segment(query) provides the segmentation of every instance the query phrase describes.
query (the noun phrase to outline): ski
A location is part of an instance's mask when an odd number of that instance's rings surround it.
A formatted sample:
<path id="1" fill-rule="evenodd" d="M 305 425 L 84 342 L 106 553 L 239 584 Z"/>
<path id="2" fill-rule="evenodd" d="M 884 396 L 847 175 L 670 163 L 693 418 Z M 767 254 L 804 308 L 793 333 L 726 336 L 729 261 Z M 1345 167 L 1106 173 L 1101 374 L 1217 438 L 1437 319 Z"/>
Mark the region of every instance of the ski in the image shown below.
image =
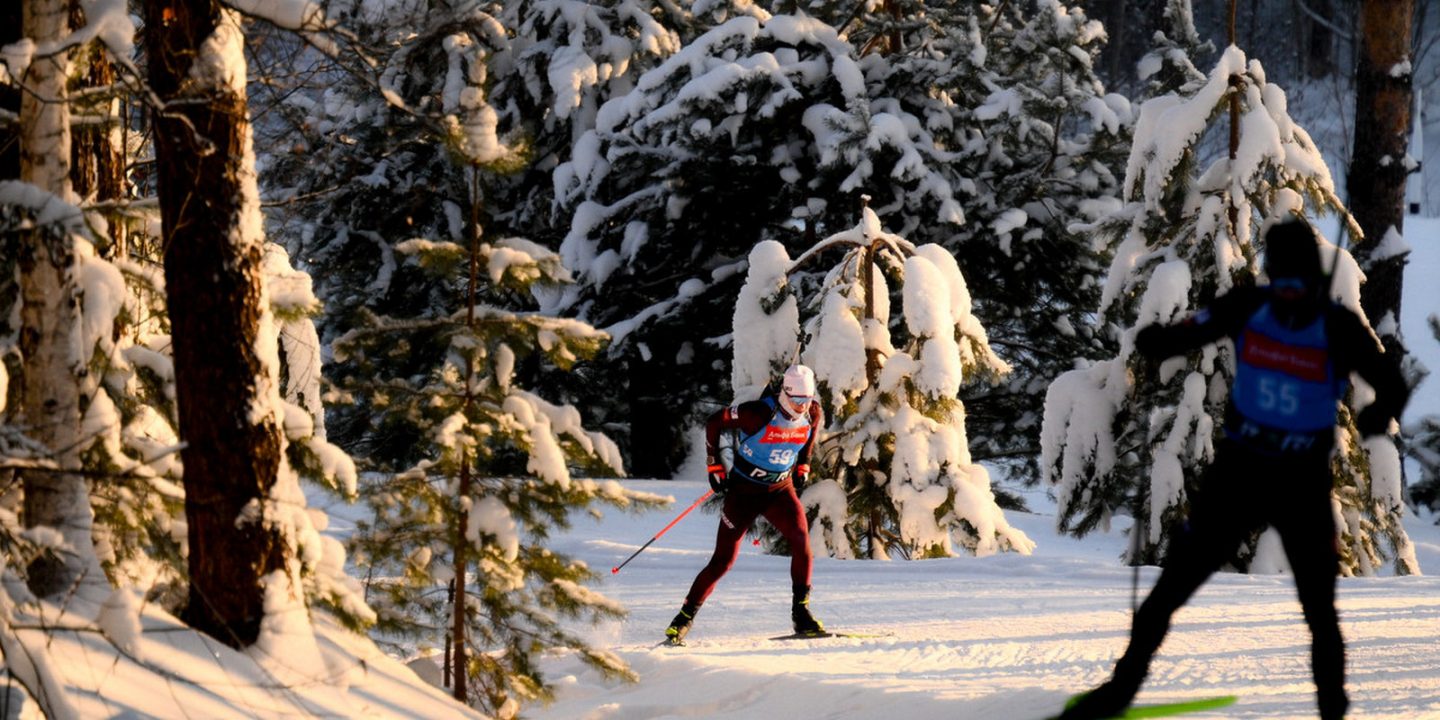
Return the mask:
<path id="1" fill-rule="evenodd" d="M 1237 696 L 1231 695 L 1171 703 L 1136 705 L 1129 708 L 1119 717 L 1124 719 L 1165 717 L 1217 709 L 1230 706 L 1239 700 Z"/>
<path id="2" fill-rule="evenodd" d="M 776 636 L 767 639 L 776 641 L 789 640 L 800 640 L 834 638 L 859 638 L 866 639 L 894 637 L 890 634 L 878 634 L 824 631 L 819 633 L 803 634 L 792 634 Z M 676 640 L 672 638 L 665 638 L 651 647 L 655 648 L 676 647 L 688 647 L 691 643 L 686 639 Z"/>
<path id="3" fill-rule="evenodd" d="M 1238 696 L 1230 695 L 1167 703 L 1132 705 L 1118 715 L 1111 716 L 1108 720 L 1124 720 L 1168 717 L 1223 708 L 1232 705 L 1238 701 Z M 1067 708 L 1074 704 L 1083 694 L 1072 697 L 1066 704 Z"/>
<path id="4" fill-rule="evenodd" d="M 772 640 L 794 640 L 817 639 L 834 637 L 843 638 L 874 638 L 891 637 L 890 635 L 884 634 L 876 634 L 822 631 L 817 633 L 794 633 L 786 635 L 775 636 L 767 639 Z"/>

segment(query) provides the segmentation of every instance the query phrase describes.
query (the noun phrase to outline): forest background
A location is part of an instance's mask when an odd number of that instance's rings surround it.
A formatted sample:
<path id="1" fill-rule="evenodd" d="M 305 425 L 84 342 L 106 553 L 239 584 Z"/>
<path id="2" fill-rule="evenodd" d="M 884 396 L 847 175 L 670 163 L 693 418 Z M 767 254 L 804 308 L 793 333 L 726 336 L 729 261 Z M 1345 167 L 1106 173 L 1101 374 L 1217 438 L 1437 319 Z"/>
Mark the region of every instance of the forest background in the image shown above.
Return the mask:
<path id="1" fill-rule="evenodd" d="M 1399 363 L 1406 342 L 1397 329 L 1406 245 L 1402 218 L 1440 209 L 1440 184 L 1424 182 L 1427 130 L 1440 121 L 1439 21 L 1431 4 L 1337 0 L 937 2 L 333 2 L 137 3 L 28 0 L 0 11 L 3 214 L 1 444 L 11 484 L 2 536 L 12 593 L 6 667 L 50 714 L 65 714 L 65 683 L 38 661 L 17 671 L 25 617 L 54 603 L 106 629 L 116 648 L 152 603 L 228 646 L 280 657 L 318 611 L 404 655 L 443 646 L 442 684 L 455 696 L 502 717 L 550 694 L 533 658 L 568 647 L 608 674 L 630 676 L 626 663 L 575 633 L 572 620 L 617 617 L 624 609 L 584 586 L 595 571 L 547 548 L 547 538 L 590 506 L 654 507 L 662 497 L 596 478 L 693 475 L 697 422 L 749 394 L 795 356 L 820 366 L 834 436 L 810 505 L 830 555 L 913 558 L 1028 549 L 1001 511 L 1024 507 L 1018 487 L 1045 485 L 1061 498 L 1061 529 L 1083 535 L 1119 513 L 1151 517 L 1149 540 L 1126 551 L 1131 562 L 1163 563 L 1163 532 L 1206 453 L 1162 454 L 1190 377 L 1216 377 L 1213 357 L 1108 420 L 1121 462 L 1097 471 L 1098 443 L 1076 469 L 1056 460 L 1075 439 L 1044 430 L 1058 378 L 1099 367 L 1129 368 L 1128 338 L 1173 286 L 1157 258 L 1193 267 L 1170 316 L 1258 275 L 1261 228 L 1285 210 L 1314 220 L 1356 270 L 1338 292 L 1363 311 Z M 1424 415 L 1335 469 L 1354 574 L 1418 571 L 1397 516 L 1440 501 L 1440 421 Z M 305 498 L 325 488 L 369 510 L 352 535 L 336 539 Z M 936 472 L 908 474 L 904 437 L 923 427 L 947 459 Z M 1185 105 L 1185 133 L 1143 122 L 1153 100 Z M 795 327 L 757 345 L 747 318 L 787 316 Z M 1238 120 L 1267 117 L 1276 141 L 1255 150 Z M 898 403 L 915 411 L 904 424 L 854 431 Z M 859 331 L 849 346 L 826 339 L 846 316 Z M 1127 239 L 1155 252 L 1121 268 Z M 836 346 L 860 350 L 851 366 L 833 363 Z M 1259 539 L 1236 566 L 1261 560 Z M 1085 493 L 1080 475 L 1111 480 Z M 1182 488 L 1161 504 L 1155 488 Z"/>

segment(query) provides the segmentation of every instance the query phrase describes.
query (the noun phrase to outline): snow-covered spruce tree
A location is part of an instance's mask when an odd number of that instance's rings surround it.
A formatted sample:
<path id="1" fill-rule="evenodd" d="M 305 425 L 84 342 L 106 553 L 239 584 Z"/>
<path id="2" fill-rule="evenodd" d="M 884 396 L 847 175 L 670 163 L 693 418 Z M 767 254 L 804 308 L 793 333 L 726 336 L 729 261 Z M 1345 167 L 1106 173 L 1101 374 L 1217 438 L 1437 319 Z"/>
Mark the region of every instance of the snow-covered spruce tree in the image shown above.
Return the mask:
<path id="1" fill-rule="evenodd" d="M 1195 63 L 1208 59 L 1214 52 L 1214 45 L 1201 39 L 1196 28 L 1190 0 L 1165 0 L 1163 16 L 1165 29 L 1154 34 L 1151 47 L 1137 64 L 1138 77 L 1144 82 L 1146 99 L 1180 91 L 1184 88 L 1205 81 L 1205 73 L 1199 70 Z"/>
<path id="2" fill-rule="evenodd" d="M 507 48 L 493 56 L 491 100 L 502 122 L 511 127 L 523 127 L 531 142 L 534 162 L 515 174 L 492 181 L 490 194 L 497 208 L 491 225 L 556 247 L 568 227 L 568 221 L 555 213 L 555 193 L 551 173 L 556 165 L 569 161 L 580 138 L 594 127 L 596 113 L 606 100 L 629 93 L 640 75 L 681 48 L 679 29 L 689 23 L 689 15 L 680 4 L 650 0 L 607 0 L 583 3 L 570 0 L 522 0 L 504 3 L 497 13 L 498 20 L 513 32 Z"/>
<path id="3" fill-rule="evenodd" d="M 86 255 L 81 274 L 87 289 L 84 307 L 86 347 L 95 347 L 89 371 L 100 380 L 82 421 L 82 458 L 88 474 L 105 479 L 92 489 L 97 552 L 111 580 L 119 586 L 137 588 L 178 612 L 187 580 L 183 476 L 176 425 L 174 362 L 169 354 L 168 322 L 164 304 L 164 283 L 159 270 L 143 258 L 116 259 L 113 265 Z M 354 462 L 326 439 L 320 396 L 320 348 L 311 316 L 320 311 L 307 275 L 293 269 L 283 247 L 267 244 L 263 267 L 272 323 L 266 330 L 277 345 L 287 461 L 300 480 L 352 501 L 356 495 Z M 334 538 L 307 534 L 299 575 L 309 604 L 326 608 L 352 629 L 372 624 L 373 613 L 364 605 L 358 582 L 345 573 L 343 548 Z M 322 515 L 310 514 L 312 529 L 323 531 L 328 520 Z"/>
<path id="4" fill-rule="evenodd" d="M 95 514 L 95 544 L 107 574 L 118 587 L 137 587 L 176 611 L 183 604 L 185 532 L 183 476 L 179 454 L 173 362 L 169 354 L 170 336 L 165 310 L 164 283 L 157 257 L 152 263 L 119 257 L 108 263 L 91 252 L 83 253 L 82 276 L 85 287 L 83 347 L 91 348 L 88 369 L 97 380 L 83 418 L 81 451 L 86 471 L 100 480 L 93 484 L 91 501 Z"/>
<path id="5" fill-rule="evenodd" d="M 437 133 L 426 116 L 437 114 L 440 90 L 414 81 L 445 73 L 449 57 L 407 56 L 422 39 L 408 37 L 413 27 L 426 36 L 453 30 L 488 48 L 488 96 L 499 126 L 520 132 L 528 142 L 533 160 L 509 174 L 488 178 L 484 225 L 493 235 L 521 235 L 551 248 L 559 245 L 570 219 L 555 212 L 554 166 L 570 159 L 578 136 L 593 128 L 596 109 L 608 99 L 629 92 L 640 74 L 679 48 L 679 29 L 691 20 L 686 7 L 676 3 L 629 0 L 583 3 L 566 0 L 528 0 L 516 2 L 357 5 L 334 16 L 374 50 L 380 65 L 373 78 L 361 73 L 328 73 L 326 87 L 290 95 L 279 109 L 294 132 L 270 159 L 270 195 L 284 202 L 273 216 L 298 262 L 323 264 L 328 270 L 316 288 L 328 306 L 321 333 L 328 341 L 356 325 L 355 311 L 362 306 L 387 315 L 395 307 L 402 315 L 428 303 L 426 283 L 410 281 L 395 263 L 393 243 L 458 222 L 458 206 L 446 198 L 464 197 L 441 147 L 430 141 Z M 575 375 L 550 382 L 560 398 L 572 396 L 572 389 L 612 384 L 582 367 Z M 332 423 L 337 438 L 347 445 L 353 435 L 365 433 L 363 417 L 341 411 Z M 390 105 L 375 85 L 395 89 L 418 115 Z M 599 422 L 605 422 L 604 406 L 597 405 Z M 370 434 L 365 442 L 386 442 Z"/>
<path id="6" fill-rule="evenodd" d="M 573 478 L 572 470 L 593 476 L 622 473 L 619 450 L 603 435 L 585 430 L 574 407 L 554 405 L 519 385 L 517 366 L 542 359 L 562 371 L 603 348 L 606 336 L 583 323 L 503 308 L 533 284 L 562 282 L 566 276 L 554 254 L 522 239 L 511 238 L 480 246 L 474 257 L 462 246 L 447 241 L 409 240 L 397 249 L 409 259 L 452 282 L 473 261 L 488 282 L 472 312 L 459 292 L 453 304 L 410 318 L 373 317 L 372 326 L 347 333 L 334 346 L 350 373 L 337 378 L 341 390 L 367 403 L 378 431 L 403 433 L 415 439 L 412 456 L 377 459 L 381 467 L 404 467 L 399 473 L 377 475 L 363 490 L 375 517 L 359 523 L 351 545 L 367 575 L 368 599 L 378 609 L 381 637 L 430 648 L 453 642 L 456 632 L 446 630 L 454 603 L 456 555 L 463 566 L 471 556 L 478 568 L 464 579 L 463 641 L 471 647 L 463 672 L 480 684 L 475 702 L 502 717 L 514 716 L 521 703 L 548 697 L 550 691 L 533 660 L 538 651 L 570 647 L 607 675 L 633 677 L 620 658 L 593 647 L 559 621 L 563 618 L 604 618 L 624 615 L 620 606 L 581 585 L 595 574 L 583 563 L 546 549 L 544 542 L 553 528 L 567 526 L 570 513 L 598 501 L 621 507 L 656 504 L 660 498 L 627 491 L 615 482 Z"/>
<path id="7" fill-rule="evenodd" d="M 468 5 L 387 9 L 404 14 L 418 30 L 390 37 L 379 78 L 384 98 L 357 79 L 345 80 L 320 102 L 296 100 L 316 134 L 307 136 L 326 182 L 338 189 L 326 203 L 306 204 L 286 219 L 291 241 L 305 262 L 336 270 L 321 286 L 336 359 L 332 371 L 342 424 L 331 433 L 376 470 L 361 490 L 373 513 L 351 540 L 383 638 L 407 649 L 447 647 L 452 689 L 468 698 L 467 684 L 479 683 L 472 701 L 499 715 L 512 717 L 524 702 L 548 696 L 534 656 L 550 648 L 573 648 L 606 674 L 629 676 L 626 666 L 611 654 L 590 647 L 565 620 L 619 616 L 623 609 L 582 584 L 594 575 L 584 564 L 546 549 L 545 539 L 577 509 L 599 502 L 625 507 L 659 502 L 659 498 L 624 491 L 618 484 L 571 477 L 621 473 L 621 457 L 607 437 L 585 430 L 574 407 L 550 402 L 523 388 L 602 350 L 607 336 L 584 324 L 530 312 L 530 290 L 569 280 L 555 253 L 519 237 L 482 243 L 481 181 L 525 166 L 524 142 L 502 131 L 498 111 L 488 103 L 489 65 L 508 35 L 495 17 Z M 368 30 L 382 35 L 398 17 L 381 15 Z M 303 177 L 290 159 L 276 158 L 286 177 Z"/>
<path id="8" fill-rule="evenodd" d="M 840 557 L 943 557 L 962 550 L 982 556 L 1006 549 L 1028 554 L 1035 546 L 1021 531 L 1011 528 L 995 501 L 987 471 L 969 457 L 961 384 L 1000 378 L 1010 370 L 989 348 L 984 330 L 972 314 L 969 292 L 953 256 L 936 244 L 916 246 L 882 229 L 878 216 L 866 207 L 859 225 L 823 240 L 793 263 L 779 242 L 764 241 L 751 252 L 746 286 L 735 309 L 735 385 L 749 389 L 791 356 L 799 333 L 797 305 L 786 274 L 833 248 L 844 252 L 811 302 L 801 358 L 814 369 L 829 420 L 817 446 L 814 478 L 801 499 L 813 511 L 812 546 Z M 892 328 L 889 316 L 891 283 L 903 302 L 901 316 Z"/>
<path id="9" fill-rule="evenodd" d="M 265 191 L 278 205 L 269 218 L 273 232 L 301 269 L 314 271 L 314 291 L 325 307 L 317 322 L 322 343 L 329 344 L 346 332 L 367 325 L 371 316 L 409 317 L 453 301 L 454 287 L 425 276 L 417 265 L 400 263 L 395 246 L 415 236 L 463 241 L 469 193 L 463 164 L 454 163 L 441 120 L 447 101 L 452 110 L 466 84 L 463 58 L 478 47 L 505 47 L 506 31 L 492 15 L 439 3 L 434 9 L 404 5 L 362 6 L 336 18 L 378 53 L 373 77 L 335 71 L 319 95 L 297 91 L 279 109 L 298 130 L 292 145 L 274 149 L 266 156 Z M 372 410 L 362 397 L 355 404 L 331 406 L 327 423 L 330 439 L 360 458 L 396 458 L 409 451 L 413 437 L 391 435 L 371 425 Z M 332 373 L 353 373 L 342 360 L 326 369 Z"/>
<path id="10" fill-rule="evenodd" d="M 546 307 L 573 312 L 615 336 L 605 369 L 623 391 L 595 401 L 618 405 L 633 438 L 644 438 L 647 464 L 638 472 L 667 473 L 684 453 L 681 428 L 706 411 L 697 401 L 729 394 L 723 384 L 731 305 L 747 251 L 762 239 L 791 231 L 801 243 L 801 224 L 818 233 L 827 213 L 842 212 L 849 227 L 862 190 L 868 189 L 887 209 L 922 215 L 925 222 L 956 223 L 963 217 L 950 184 L 932 164 L 949 155 L 918 117 L 895 104 L 871 107 L 865 76 L 852 49 L 831 27 L 809 16 L 735 17 L 705 32 L 640 79 L 635 90 L 601 107 L 594 132 L 582 137 L 572 160 L 555 169 L 555 188 L 574 215 L 560 252 L 579 282 Z M 872 147 L 852 170 L 820 173 L 819 162 L 868 144 Z"/>
<path id="11" fill-rule="evenodd" d="M 1096 333 L 1089 317 L 1098 300 L 1104 264 L 1090 238 L 1071 229 L 1074 223 L 1093 220 L 1114 206 L 1133 120 L 1129 100 L 1106 92 L 1094 69 L 1107 34 L 1078 7 L 1051 0 L 991 4 L 890 1 L 877 13 L 860 15 L 854 39 L 876 49 L 861 61 L 869 80 L 917 112 L 956 155 L 947 163 L 957 188 L 965 190 L 963 226 L 924 222 L 900 231 L 916 243 L 937 242 L 955 253 L 972 277 L 985 278 L 985 292 L 976 299 L 975 314 L 983 319 L 992 342 L 1015 370 L 999 386 L 974 385 L 963 391 L 973 453 L 990 461 L 1034 466 L 1045 385 L 1079 358 L 1096 358 L 1114 350 L 1105 335 Z"/>
<path id="12" fill-rule="evenodd" d="M 1256 282 L 1261 226 L 1276 219 L 1343 211 L 1325 164 L 1306 133 L 1287 116 L 1284 91 L 1266 82 L 1262 68 L 1232 45 L 1206 79 L 1146 102 L 1141 108 L 1125 184 L 1125 205 L 1090 229 L 1114 248 L 1114 258 L 1098 311 L 1106 329 L 1120 341 L 1119 355 L 1061 375 L 1048 389 L 1042 440 L 1042 470 L 1059 503 L 1057 522 L 1062 531 L 1082 535 L 1107 522 L 1114 513 L 1140 509 L 1137 527 L 1143 531 L 1127 560 L 1154 564 L 1164 560 L 1172 524 L 1183 514 L 1188 492 L 1212 454 L 1234 365 L 1229 344 L 1213 345 L 1196 354 L 1151 366 L 1132 352 L 1135 332 L 1146 324 L 1175 321 L 1236 285 Z M 1360 448 L 1350 413 L 1343 412 L 1335 468 L 1336 495 L 1344 511 L 1342 566 L 1347 573 L 1371 572 L 1383 558 L 1377 540 L 1382 536 L 1396 548 L 1397 566 L 1403 572 L 1413 571 L 1413 553 L 1399 523 L 1398 482 L 1389 476 L 1392 463 L 1377 455 L 1373 469 Z M 1238 143 L 1202 170 L 1197 147 L 1211 122 L 1219 117 L 1238 123 Z M 1333 286 L 1334 296 L 1356 310 L 1360 277 L 1347 253 L 1338 253 L 1341 264 Z M 1244 569 L 1250 561 L 1254 546 L 1242 549 L 1234 564 Z"/>
<path id="13" fill-rule="evenodd" d="M 676 365 L 723 368 L 724 319 L 708 299 L 734 294 L 733 265 L 759 239 L 776 236 L 795 249 L 852 225 L 860 194 L 872 195 L 877 211 L 912 240 L 945 244 L 997 283 L 998 295 L 981 307 L 1021 369 L 1006 385 L 979 393 L 981 453 L 993 458 L 1036 450 L 1014 426 L 1037 423 L 1043 382 L 1079 355 L 1101 351 L 1082 316 L 1095 304 L 1100 266 L 1088 241 L 1065 230 L 1076 219 L 1093 219 L 1103 204 L 1090 199 L 1114 194 L 1130 108 L 1122 99 L 1104 94 L 1090 67 L 1104 34 L 1081 14 L 1055 2 L 1002 4 L 1001 9 L 944 1 L 903 11 L 904 52 L 860 54 L 873 17 L 863 13 L 847 38 L 807 15 L 742 18 L 715 27 L 643 77 L 634 92 L 601 108 L 596 131 L 555 174 L 562 201 L 573 197 L 574 221 L 563 248 L 582 281 L 558 307 L 577 307 L 585 318 L 616 331 L 615 364 L 645 369 L 644 377 L 664 377 Z M 724 387 L 698 387 L 685 379 L 657 391 L 665 397 L 724 396 Z M 805 12 L 832 10 L 839 25 L 855 8 L 809 7 Z M 663 424 L 680 423 L 669 409 Z"/>

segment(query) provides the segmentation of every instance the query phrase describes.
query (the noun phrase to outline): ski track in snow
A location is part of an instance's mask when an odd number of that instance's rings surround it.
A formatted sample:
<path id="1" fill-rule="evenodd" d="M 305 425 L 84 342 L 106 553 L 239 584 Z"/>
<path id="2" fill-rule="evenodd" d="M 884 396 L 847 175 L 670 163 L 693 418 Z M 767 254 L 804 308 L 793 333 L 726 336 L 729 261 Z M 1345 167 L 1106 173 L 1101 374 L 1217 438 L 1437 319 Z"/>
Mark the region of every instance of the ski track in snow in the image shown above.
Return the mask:
<path id="1" fill-rule="evenodd" d="M 1104 681 L 1127 641 L 1131 610 L 1131 570 L 1119 564 L 1128 519 L 1117 518 L 1111 531 L 1081 541 L 1053 534 L 1053 504 L 1041 489 L 1022 491 L 1036 514 L 1008 513 L 1011 522 L 1039 543 L 1034 555 L 883 562 L 816 559 L 812 607 L 829 628 L 840 631 L 889 633 L 890 637 L 781 641 L 765 639 L 789 631 L 788 558 L 764 555 L 750 543 L 697 617 L 688 648 L 654 647 L 714 544 L 716 513 L 695 511 L 616 576 L 605 572 L 640 546 L 705 489 L 703 482 L 625 481 L 641 489 L 675 496 L 676 506 L 635 516 L 611 510 L 601 522 L 580 519 L 555 545 L 607 575 L 596 588 L 629 607 L 629 618 L 580 631 L 598 647 L 616 651 L 642 676 L 638 684 L 609 683 L 570 655 L 550 657 L 544 666 L 558 697 L 549 707 L 526 708 L 526 716 L 539 719 L 628 720 L 691 718 L 1028 720 L 1054 714 L 1068 696 Z M 1307 629 L 1289 576 L 1218 574 L 1178 614 L 1137 701 L 1151 704 L 1237 693 L 1237 705 L 1192 718 L 1315 718 Z M 1406 521 L 1423 570 L 1438 577 L 1341 578 L 1338 604 L 1347 645 L 1351 718 L 1440 719 L 1440 529 L 1429 515 Z M 1409 217 L 1405 232 L 1412 246 L 1402 325 L 1410 348 L 1436 373 L 1416 393 L 1406 419 L 1440 412 L 1440 344 L 1433 340 L 1423 318 L 1440 310 L 1440 283 L 1425 281 L 1440 264 L 1440 220 Z M 1145 567 L 1139 579 L 1142 599 L 1159 571 Z"/>
<path id="2" fill-rule="evenodd" d="M 559 688 L 556 704 L 530 712 L 531 717 L 645 720 L 663 718 L 1039 718 L 1055 711 L 1069 695 L 1104 681 L 1129 636 L 1131 571 L 1117 561 L 1124 542 L 1122 523 L 1083 542 L 1054 536 L 1049 515 L 1010 513 L 1012 522 L 1041 543 L 1035 555 L 892 562 L 816 560 L 812 607 L 830 629 L 890 634 L 880 638 L 833 638 L 802 642 L 765 639 L 788 631 L 788 558 L 767 556 L 750 544 L 698 616 L 687 648 L 655 647 L 694 575 L 709 557 L 716 515 L 696 513 L 599 588 L 631 609 L 630 618 L 588 631 L 592 642 L 620 653 L 643 678 L 637 685 L 607 683 L 572 657 L 551 658 L 546 669 Z M 1138 702 L 1169 702 L 1233 693 L 1241 700 L 1232 708 L 1191 717 L 1302 718 L 1314 716 L 1308 634 L 1289 576 L 1217 574 L 1177 616 Z M 1440 718 L 1440 577 L 1342 578 L 1338 602 L 1347 641 L 1353 718 Z M 597 568 L 614 566 L 674 515 L 666 510 L 639 516 L 612 515 L 601 523 L 579 523 L 558 549 L 576 554 Z M 1440 529 L 1416 518 L 1411 524 L 1424 567 L 1440 569 Z M 629 481 L 647 490 L 672 494 L 681 502 L 704 491 L 699 482 Z M 1142 598 L 1159 571 L 1145 567 L 1140 578 Z"/>

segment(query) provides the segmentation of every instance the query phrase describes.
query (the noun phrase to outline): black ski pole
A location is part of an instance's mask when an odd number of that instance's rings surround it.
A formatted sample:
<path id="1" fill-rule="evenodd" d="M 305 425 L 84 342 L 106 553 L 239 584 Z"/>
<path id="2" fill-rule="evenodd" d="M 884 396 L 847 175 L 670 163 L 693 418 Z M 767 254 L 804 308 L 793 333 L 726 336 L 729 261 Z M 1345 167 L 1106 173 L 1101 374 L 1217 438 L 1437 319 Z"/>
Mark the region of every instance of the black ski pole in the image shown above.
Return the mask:
<path id="1" fill-rule="evenodd" d="M 1335 292 L 1334 283 L 1338 270 L 1345 237 L 1351 234 L 1349 230 L 1350 224 L 1353 220 L 1348 211 L 1342 211 L 1345 213 L 1341 220 L 1331 261 L 1329 275 L 1326 279 L 1326 291 L 1321 300 L 1325 301 L 1330 299 Z"/>
<path id="2" fill-rule="evenodd" d="M 1138 588 L 1140 569 L 1140 556 L 1143 542 L 1140 535 L 1146 528 L 1146 522 L 1142 519 L 1145 508 L 1143 489 L 1137 485 L 1136 499 L 1132 510 L 1134 514 L 1131 539 L 1130 560 L 1132 567 L 1132 619 L 1138 612 Z"/>
<path id="3" fill-rule="evenodd" d="M 712 489 L 707 491 L 678 516 L 673 520 L 663 529 L 643 545 L 623 562 L 612 569 L 612 574 L 616 574 L 627 564 L 677 524 L 682 519 L 709 497 L 714 494 Z"/>

